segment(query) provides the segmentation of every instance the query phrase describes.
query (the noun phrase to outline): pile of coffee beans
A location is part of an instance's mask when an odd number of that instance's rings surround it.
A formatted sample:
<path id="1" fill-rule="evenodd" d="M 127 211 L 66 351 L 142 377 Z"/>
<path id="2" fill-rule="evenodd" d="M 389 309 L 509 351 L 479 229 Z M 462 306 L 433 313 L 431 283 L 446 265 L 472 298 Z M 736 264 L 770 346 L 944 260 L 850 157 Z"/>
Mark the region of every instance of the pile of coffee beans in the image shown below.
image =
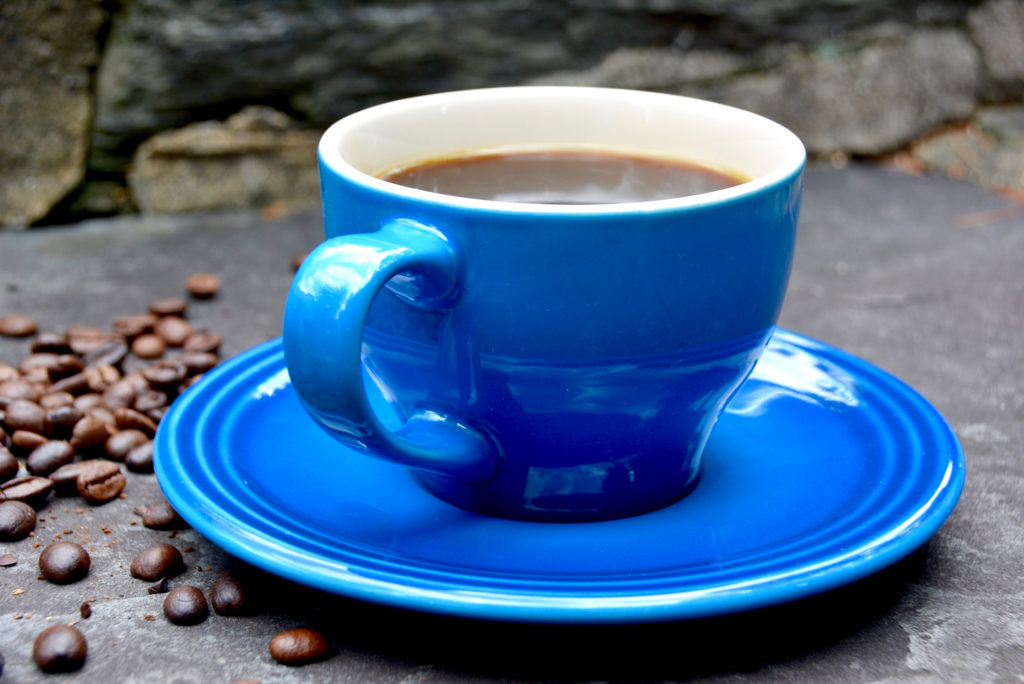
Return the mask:
<path id="1" fill-rule="evenodd" d="M 171 297 L 150 302 L 146 310 L 116 317 L 107 328 L 76 325 L 59 330 L 42 330 L 30 315 L 10 313 L 0 318 L 0 336 L 26 340 L 30 348 L 18 363 L 0 363 L 0 542 L 10 543 L 36 536 L 47 505 L 75 496 L 88 506 L 100 506 L 128 496 L 129 477 L 144 476 L 153 472 L 153 437 L 172 401 L 218 364 L 222 337 L 215 332 L 194 328 L 187 317 L 191 299 L 204 300 L 217 296 L 221 282 L 214 274 L 196 273 L 185 281 L 188 298 Z M 211 608 L 219 616 L 250 615 L 254 609 L 244 582 L 233 574 L 220 574 L 206 597 L 200 588 L 186 583 L 172 588 L 169 583 L 188 571 L 182 550 L 164 541 L 139 550 L 125 575 L 146 581 L 149 594 L 165 594 L 163 616 L 175 625 L 195 625 L 207 620 Z M 71 672 L 84 666 L 88 649 L 84 635 L 73 624 L 50 626 L 38 635 L 33 646 L 33 662 L 44 672 Z M 65 586 L 88 577 L 93 561 L 84 545 L 62 539 L 46 545 L 38 554 L 39 579 Z M 271 657 L 292 666 L 324 659 L 329 650 L 326 637 L 310 629 L 296 629 L 278 634 L 270 643 Z M 188 526 L 166 500 L 134 506 L 144 527 L 176 534 Z M 19 558 L 0 547 L 0 568 L 17 565 Z M 81 620 L 92 619 L 92 598 L 81 602 Z"/>

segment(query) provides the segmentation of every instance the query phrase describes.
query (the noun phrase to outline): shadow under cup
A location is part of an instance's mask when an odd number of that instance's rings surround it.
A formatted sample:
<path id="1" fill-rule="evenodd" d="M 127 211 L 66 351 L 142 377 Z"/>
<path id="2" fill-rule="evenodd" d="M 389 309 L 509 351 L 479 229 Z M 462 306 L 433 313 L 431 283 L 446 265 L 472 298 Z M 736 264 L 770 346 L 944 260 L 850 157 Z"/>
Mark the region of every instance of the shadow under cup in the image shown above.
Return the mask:
<path id="1" fill-rule="evenodd" d="M 652 511 L 680 499 L 698 479 L 701 452 L 720 413 L 752 368 L 774 329 L 788 280 L 802 189 L 804 148 L 792 133 L 763 117 L 720 105 L 676 96 L 611 89 L 526 87 L 457 92 L 403 100 L 366 110 L 332 125 L 320 143 L 320 163 L 326 238 L 298 272 L 285 310 L 284 347 L 291 380 L 307 410 L 324 429 L 350 447 L 411 466 L 422 486 L 444 500 L 478 513 L 529 520 L 568 521 L 609 519 Z M 712 193 L 650 202 L 574 205 L 526 204 L 461 198 L 390 184 L 377 177 L 396 167 L 466 153 L 524 148 L 581 149 L 678 159 L 735 173 L 753 180 Z M 381 421 L 380 401 L 390 404 L 399 421 Z"/>

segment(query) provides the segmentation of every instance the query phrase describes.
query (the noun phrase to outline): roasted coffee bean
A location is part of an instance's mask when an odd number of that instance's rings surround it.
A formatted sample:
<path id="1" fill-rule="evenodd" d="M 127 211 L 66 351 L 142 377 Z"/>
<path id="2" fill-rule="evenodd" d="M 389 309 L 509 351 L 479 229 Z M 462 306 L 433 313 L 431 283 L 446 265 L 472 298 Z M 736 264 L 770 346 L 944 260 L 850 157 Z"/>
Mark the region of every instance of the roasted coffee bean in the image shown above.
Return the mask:
<path id="1" fill-rule="evenodd" d="M 0 484 L 0 500 L 17 501 L 24 502 L 35 508 L 39 508 L 46 500 L 53 488 L 53 482 L 47 478 L 29 475 L 15 478 Z"/>
<path id="2" fill-rule="evenodd" d="M 275 660 L 284 664 L 293 665 L 305 664 L 322 658 L 328 653 L 328 643 L 326 637 L 317 631 L 306 628 L 298 628 L 281 632 L 272 639 L 269 646 L 270 653 Z"/>
<path id="3" fill-rule="evenodd" d="M 19 464 L 17 460 L 7 447 L 0 445 L 0 483 L 5 482 L 15 477 L 19 469 Z"/>
<path id="4" fill-rule="evenodd" d="M 175 316 L 161 317 L 155 327 L 154 332 L 164 340 L 169 347 L 180 347 L 193 331 L 192 326 L 182 318 Z"/>
<path id="5" fill-rule="evenodd" d="M 91 563 L 91 559 L 85 548 L 76 543 L 63 541 L 52 543 L 46 547 L 40 555 L 38 564 L 41 573 L 48 580 L 57 584 L 67 584 L 80 580 L 88 573 Z"/>
<path id="6" fill-rule="evenodd" d="M 84 372 L 87 379 L 88 389 L 93 392 L 101 393 L 122 378 L 122 374 L 117 367 L 107 364 L 102 364 L 87 368 Z"/>
<path id="7" fill-rule="evenodd" d="M 205 331 L 199 331 L 192 334 L 185 342 L 183 346 L 184 351 L 188 353 L 197 352 L 216 353 L 219 349 L 224 339 L 218 334 Z"/>
<path id="8" fill-rule="evenodd" d="M 207 273 L 195 273 L 187 278 L 185 284 L 185 288 L 192 297 L 199 299 L 207 299 L 216 295 L 219 290 L 220 284 L 220 280 L 216 275 Z"/>
<path id="9" fill-rule="evenodd" d="M 69 442 L 58 440 L 49 440 L 33 450 L 26 459 L 26 469 L 33 475 L 45 477 L 59 468 L 72 462 L 75 456 L 75 452 Z"/>
<path id="10" fill-rule="evenodd" d="M 73 626 L 57 624 L 47 628 L 38 635 L 33 644 L 33 658 L 38 668 L 47 673 L 68 672 L 76 671 L 82 667 L 87 657 L 87 642 L 79 630 Z"/>
<path id="11" fill-rule="evenodd" d="M 19 338 L 32 336 L 36 333 L 38 327 L 35 319 L 25 314 L 13 313 L 0 318 L 0 336 Z"/>
<path id="12" fill-rule="evenodd" d="M 16 368 L 10 364 L 5 362 L 0 362 L 0 383 L 18 379 L 19 374 Z"/>
<path id="13" fill-rule="evenodd" d="M 37 402 L 24 399 L 16 399 L 7 405 L 5 412 L 5 422 L 8 429 L 12 431 L 24 430 L 40 434 L 45 433 L 45 424 L 46 412 Z"/>
<path id="14" fill-rule="evenodd" d="M 166 578 L 162 578 L 152 585 L 147 588 L 147 593 L 151 595 L 159 594 L 169 592 L 168 583 Z"/>
<path id="15" fill-rule="evenodd" d="M 107 440 L 114 432 L 111 425 L 96 415 L 88 414 L 81 419 L 73 426 L 70 443 L 77 450 L 85 450 L 105 444 Z"/>
<path id="16" fill-rule="evenodd" d="M 81 604 L 79 609 L 79 613 L 82 619 L 89 619 L 92 614 L 90 602 L 86 601 Z"/>
<path id="17" fill-rule="evenodd" d="M 71 405 L 57 407 L 47 411 L 45 421 L 45 429 L 48 436 L 59 439 L 65 439 L 70 437 L 73 431 L 74 426 L 84 417 L 84 413 L 79 409 Z"/>
<path id="18" fill-rule="evenodd" d="M 170 406 L 164 406 L 146 411 L 146 415 L 159 425 L 169 407 Z"/>
<path id="19" fill-rule="evenodd" d="M 91 409 L 101 406 L 103 402 L 102 395 L 94 392 L 89 392 L 75 397 L 73 405 L 84 412 L 88 412 Z"/>
<path id="20" fill-rule="evenodd" d="M 6 431 L 2 426 L 4 415 L 3 409 L 0 409 L 0 446 L 9 446 L 10 442 L 10 438 Z"/>
<path id="21" fill-rule="evenodd" d="M 124 359 L 128 351 L 128 346 L 125 341 L 121 336 L 117 335 L 82 356 L 82 359 L 85 365 L 90 367 L 106 365 L 115 366 L 119 365 Z"/>
<path id="22" fill-rule="evenodd" d="M 55 362 L 47 368 L 48 379 L 52 382 L 74 375 L 83 371 L 85 367 L 84 362 L 77 356 L 70 354 L 62 354 L 57 356 Z"/>
<path id="23" fill-rule="evenodd" d="M 88 369 L 83 371 L 63 378 L 53 383 L 49 389 L 52 392 L 66 392 L 76 396 L 84 393 L 89 390 L 89 378 Z"/>
<path id="24" fill-rule="evenodd" d="M 37 520 L 35 510 L 25 502 L 9 500 L 0 502 L 0 541 L 16 541 L 22 539 L 35 529 Z"/>
<path id="25" fill-rule="evenodd" d="M 168 501 L 162 501 L 157 503 L 146 506 L 140 506 L 135 509 L 135 512 L 141 515 L 143 524 L 146 528 L 161 530 L 180 529 L 188 526 L 185 522 L 174 509 Z"/>
<path id="26" fill-rule="evenodd" d="M 140 371 L 151 388 L 159 390 L 166 390 L 175 388 L 186 376 L 188 367 L 179 359 L 163 359 L 152 363 Z"/>
<path id="27" fill-rule="evenodd" d="M 12 567 L 18 564 L 17 557 L 9 553 L 4 554 L 0 555 L 0 567 Z"/>
<path id="28" fill-rule="evenodd" d="M 77 478 L 76 484 L 78 492 L 82 499 L 91 504 L 101 504 L 112 500 L 120 495 L 126 485 L 126 478 L 121 472 L 119 466 L 115 463 L 103 460 L 86 461 L 91 465 L 80 472 Z"/>
<path id="29" fill-rule="evenodd" d="M 33 339 L 31 345 L 31 350 L 33 353 L 40 352 L 50 352 L 60 354 L 67 354 L 72 351 L 68 343 L 68 335 L 65 333 L 46 331 L 37 334 Z"/>
<path id="30" fill-rule="evenodd" d="M 112 328 L 114 332 L 127 338 L 132 339 L 141 335 L 152 331 L 157 322 L 157 317 L 150 313 L 148 314 L 139 314 L 122 316 L 115 318 L 112 324 Z"/>
<path id="31" fill-rule="evenodd" d="M 33 401 L 37 400 L 39 396 L 39 392 L 33 384 L 19 378 L 0 382 L 0 406 L 6 406 L 16 400 L 29 400 Z"/>
<path id="32" fill-rule="evenodd" d="M 152 581 L 177 575 L 184 571 L 184 562 L 180 550 L 169 544 L 163 543 L 148 547 L 139 552 L 133 560 L 130 567 L 131 575 L 140 579 Z"/>
<path id="33" fill-rule="evenodd" d="M 18 365 L 18 370 L 23 376 L 29 374 L 35 369 L 41 368 L 46 370 L 58 364 L 59 355 L 54 353 L 44 352 L 30 354 L 22 358 Z"/>
<path id="34" fill-rule="evenodd" d="M 173 316 L 184 317 L 187 308 L 187 304 L 186 300 L 179 298 L 167 298 L 154 301 L 150 303 L 149 308 L 150 312 L 157 316 Z"/>
<path id="35" fill-rule="evenodd" d="M 163 603 L 163 610 L 165 615 L 170 622 L 181 625 L 193 625 L 204 621 L 208 615 L 208 605 L 202 591 L 196 587 L 188 585 L 183 585 L 172 589 L 167 595 Z"/>
<path id="36" fill-rule="evenodd" d="M 217 365 L 218 359 L 215 354 L 207 352 L 194 352 L 182 354 L 179 361 L 185 365 L 187 375 L 193 375 L 205 373 Z"/>
<path id="37" fill-rule="evenodd" d="M 105 450 L 108 457 L 115 461 L 124 462 L 129 452 L 149 440 L 150 436 L 138 429 L 126 429 L 115 433 L 108 438 L 105 445 Z"/>
<path id="38" fill-rule="evenodd" d="M 38 402 L 41 407 L 48 411 L 55 408 L 66 406 L 70 406 L 74 404 L 75 397 L 70 393 L 63 391 L 52 391 L 52 390 L 41 396 Z"/>
<path id="39" fill-rule="evenodd" d="M 132 407 L 137 411 L 146 414 L 151 410 L 168 406 L 170 400 L 167 393 L 153 389 L 149 389 L 141 392 L 136 396 Z"/>
<path id="40" fill-rule="evenodd" d="M 154 442 L 150 440 L 134 448 L 126 454 L 124 463 L 130 471 L 140 473 L 153 473 L 153 458 Z"/>
<path id="41" fill-rule="evenodd" d="M 134 382 L 125 377 L 109 385 L 103 392 L 103 397 L 104 405 L 113 410 L 119 408 L 126 408 L 132 405 L 137 394 L 138 390 L 135 386 Z"/>
<path id="42" fill-rule="evenodd" d="M 32 451 L 43 444 L 47 441 L 47 437 L 41 434 L 24 430 L 18 430 L 11 434 L 10 439 L 10 449 L 16 454 L 22 456 L 26 456 Z"/>
<path id="43" fill-rule="evenodd" d="M 144 359 L 153 359 L 161 357 L 164 353 L 166 349 L 166 343 L 162 338 L 155 334 L 145 334 L 132 341 L 131 350 L 137 357 Z"/>
<path id="44" fill-rule="evenodd" d="M 216 613 L 220 615 L 229 616 L 243 615 L 247 613 L 247 604 L 246 595 L 242 585 L 234 576 L 224 575 L 217 579 L 212 588 L 210 594 L 211 603 Z"/>
<path id="45" fill-rule="evenodd" d="M 155 434 L 157 426 L 155 422 L 147 416 L 140 412 L 130 408 L 120 408 L 113 411 L 117 428 L 121 430 L 139 430 L 151 437 Z"/>
<path id="46" fill-rule="evenodd" d="M 116 420 L 112 410 L 111 410 L 104 405 L 99 407 L 91 409 L 87 412 L 85 417 L 93 417 L 103 422 L 110 427 L 112 432 L 116 429 Z"/>
<path id="47" fill-rule="evenodd" d="M 64 496 L 77 495 L 78 491 L 77 486 L 78 476 L 86 469 L 93 468 L 98 463 L 102 463 L 107 461 L 91 460 L 73 462 L 62 466 L 47 476 L 53 483 L 53 489 L 55 494 L 59 496 Z"/>

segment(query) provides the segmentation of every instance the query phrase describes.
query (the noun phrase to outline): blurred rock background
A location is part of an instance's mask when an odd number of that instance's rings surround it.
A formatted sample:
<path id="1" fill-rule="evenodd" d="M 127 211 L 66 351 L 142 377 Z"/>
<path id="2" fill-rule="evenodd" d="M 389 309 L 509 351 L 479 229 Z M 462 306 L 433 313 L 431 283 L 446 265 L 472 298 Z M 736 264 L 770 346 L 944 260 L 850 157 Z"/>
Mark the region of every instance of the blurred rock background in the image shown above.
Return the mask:
<path id="1" fill-rule="evenodd" d="M 432 91 L 532 83 L 582 84 L 649 89 L 708 98 L 760 112 L 794 129 L 814 155 L 836 165 L 859 157 L 880 158 L 915 173 L 946 173 L 1024 202 L 1024 0 L 379 0 L 2 0 L 0 12 L 0 226 L 17 227 L 127 212 L 176 212 L 258 206 L 271 213 L 317 202 L 315 147 L 320 131 L 340 116 L 378 102 Z"/>

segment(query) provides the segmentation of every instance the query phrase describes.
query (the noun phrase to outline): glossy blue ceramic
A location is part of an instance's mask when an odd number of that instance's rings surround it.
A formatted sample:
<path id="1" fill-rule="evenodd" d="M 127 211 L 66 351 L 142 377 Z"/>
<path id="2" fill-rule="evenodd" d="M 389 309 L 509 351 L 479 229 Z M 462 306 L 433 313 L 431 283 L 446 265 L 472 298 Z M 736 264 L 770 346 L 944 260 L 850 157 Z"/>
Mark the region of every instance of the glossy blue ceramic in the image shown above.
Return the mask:
<path id="1" fill-rule="evenodd" d="M 761 117 L 711 103 L 660 94 L 585 88 L 514 88 L 442 94 L 382 105 L 344 119 L 326 133 L 319 149 L 326 241 L 309 256 L 297 274 L 284 311 L 284 351 L 293 384 L 306 409 L 331 435 L 352 448 L 414 467 L 422 486 L 448 502 L 490 515 L 549 521 L 617 518 L 657 509 L 678 499 L 696 483 L 702 449 L 723 407 L 749 373 L 772 333 L 787 286 L 802 188 L 803 147 L 789 131 Z M 375 170 L 459 151 L 504 145 L 541 146 L 553 141 L 564 147 L 583 144 L 712 162 L 752 180 L 724 190 L 671 200 L 603 205 L 552 205 L 473 200 L 407 188 L 374 178 Z M 400 424 L 389 430 L 371 407 L 362 369 L 380 385 Z"/>
<path id="2" fill-rule="evenodd" d="M 920 395 L 890 375 L 839 350 L 785 331 L 777 331 L 757 366 L 723 414 L 707 445 L 701 482 L 689 496 L 656 512 L 611 521 L 555 524 L 509 520 L 472 513 L 431 496 L 414 483 L 406 468 L 359 454 L 329 438 L 307 415 L 291 386 L 278 339 L 220 365 L 176 401 L 160 425 L 155 442 L 155 467 L 161 488 L 177 511 L 199 532 L 238 558 L 297 582 L 360 599 L 419 610 L 478 618 L 543 622 L 638 622 L 707 616 L 760 607 L 821 592 L 868 575 L 905 556 L 926 541 L 952 512 L 964 483 L 963 453 L 947 423 Z M 401 424 L 375 383 L 368 380 L 369 400 L 389 428 Z"/>

